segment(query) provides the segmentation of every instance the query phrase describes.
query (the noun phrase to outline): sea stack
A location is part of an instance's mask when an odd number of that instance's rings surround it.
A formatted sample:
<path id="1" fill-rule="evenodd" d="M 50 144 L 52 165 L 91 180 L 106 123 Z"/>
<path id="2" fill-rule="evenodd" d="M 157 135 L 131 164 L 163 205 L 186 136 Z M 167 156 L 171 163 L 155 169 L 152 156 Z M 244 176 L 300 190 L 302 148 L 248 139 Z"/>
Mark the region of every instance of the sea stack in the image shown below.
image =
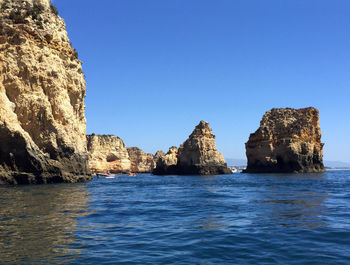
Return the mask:
<path id="1" fill-rule="evenodd" d="M 131 172 L 138 173 L 151 173 L 154 167 L 154 157 L 152 154 L 143 152 L 140 148 L 134 147 L 128 147 L 127 150 L 131 163 L 131 169 L 130 167 Z"/>
<path id="2" fill-rule="evenodd" d="M 0 0 L 0 7 L 0 146 L 0 184 L 30 184 L 85 181 L 91 179 L 87 164 L 88 157 L 86 143 L 86 127 L 84 98 L 85 94 L 85 82 L 77 52 L 72 46 L 68 38 L 63 19 L 59 17 L 56 8 L 47 0 Z"/>
<path id="3" fill-rule="evenodd" d="M 89 154 L 89 167 L 92 173 L 100 172 L 121 173 L 125 173 L 129 172 L 131 167 L 131 163 L 127 149 L 123 141 L 119 137 L 112 135 L 97 135 L 93 134 L 91 135 L 87 135 L 87 146 Z"/>
<path id="4" fill-rule="evenodd" d="M 199 121 L 201 122 L 196 126 L 194 130 L 187 140 L 181 145 L 178 151 L 178 168 L 180 174 L 213 175 L 222 174 L 228 174 L 233 172 L 228 168 L 224 158 L 222 154 L 217 151 L 215 140 L 215 134 L 214 136 L 208 122 L 203 121 Z"/>
<path id="5" fill-rule="evenodd" d="M 217 151 L 215 142 L 215 138 L 208 123 L 202 120 L 195 128 L 191 135 L 189 137 L 179 148 L 180 149 L 171 148 L 165 156 L 158 158 L 155 169 L 153 173 L 165 175 L 167 174 L 190 175 L 205 175 L 228 174 L 232 171 L 229 169 L 222 154 Z"/>
<path id="6" fill-rule="evenodd" d="M 259 129 L 256 132 L 251 134 L 246 145 L 246 153 L 248 161 L 246 172 L 251 173 L 294 173 L 321 172 L 325 171 L 323 163 L 323 143 L 321 143 L 321 132 L 319 118 L 319 112 L 316 108 L 310 107 L 301 109 L 283 108 L 276 108 L 266 112 L 261 121 Z"/>

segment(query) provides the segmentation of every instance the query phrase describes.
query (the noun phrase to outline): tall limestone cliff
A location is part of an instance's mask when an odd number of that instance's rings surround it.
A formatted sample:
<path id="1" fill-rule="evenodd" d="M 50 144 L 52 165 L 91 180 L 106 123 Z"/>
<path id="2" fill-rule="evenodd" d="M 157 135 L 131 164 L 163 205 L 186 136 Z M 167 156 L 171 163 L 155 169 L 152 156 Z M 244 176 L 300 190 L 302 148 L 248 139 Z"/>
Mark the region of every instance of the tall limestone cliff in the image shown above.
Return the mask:
<path id="1" fill-rule="evenodd" d="M 320 172 L 324 171 L 323 160 L 323 143 L 321 143 L 321 132 L 319 118 L 319 112 L 316 108 L 310 107 L 309 108 L 297 109 L 285 108 L 273 109 L 265 113 L 260 123 L 260 127 L 255 133 L 251 134 L 246 145 L 246 153 L 248 161 L 246 172 L 258 173 L 263 172 Z"/>
<path id="2" fill-rule="evenodd" d="M 231 173 L 231 170 L 227 168 L 227 165 L 222 154 L 217 151 L 215 142 L 215 138 L 208 123 L 202 120 L 195 128 L 194 130 L 187 140 L 181 145 L 179 149 L 171 148 L 165 156 L 160 156 L 157 160 L 155 169 L 152 173 L 157 174 L 169 174 L 192 175 L 204 175 L 227 174 Z M 176 161 L 176 167 L 174 164 Z"/>
<path id="3" fill-rule="evenodd" d="M 130 171 L 131 165 L 131 160 L 130 162 L 128 151 L 123 141 L 119 137 L 112 135 L 97 135 L 93 134 L 91 135 L 87 135 L 87 144 L 89 155 L 89 168 L 93 173 L 100 172 L 122 173 L 126 173 Z"/>
<path id="4" fill-rule="evenodd" d="M 84 111 L 85 83 L 84 76 L 78 56 L 68 38 L 63 19 L 59 17 L 55 8 L 48 0 L 0 0 L 0 184 L 15 184 L 69 182 L 85 181 L 91 178 L 87 165 L 86 124 Z"/>
<path id="5" fill-rule="evenodd" d="M 131 171 L 137 173 L 147 173 L 152 172 L 152 171 L 154 167 L 154 157 L 152 154 L 143 152 L 140 148 L 134 147 L 128 147 L 127 149 L 131 163 Z"/>

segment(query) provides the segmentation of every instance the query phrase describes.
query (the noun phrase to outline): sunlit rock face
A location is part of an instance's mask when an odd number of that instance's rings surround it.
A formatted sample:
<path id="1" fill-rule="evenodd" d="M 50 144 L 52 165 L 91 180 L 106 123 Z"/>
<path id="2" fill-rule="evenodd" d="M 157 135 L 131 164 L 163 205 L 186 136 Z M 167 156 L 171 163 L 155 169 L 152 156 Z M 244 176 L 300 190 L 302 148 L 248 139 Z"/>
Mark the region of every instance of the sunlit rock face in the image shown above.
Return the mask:
<path id="1" fill-rule="evenodd" d="M 86 181 L 91 178 L 87 165 L 86 128 L 84 99 L 85 95 L 85 81 L 78 55 L 68 39 L 64 21 L 58 16 L 57 11 L 48 0 L 0 0 L 0 132 L 0 184 L 19 184 Z"/>
<path id="2" fill-rule="evenodd" d="M 156 163 L 156 167 L 153 173 L 156 174 L 169 174 L 192 175 L 205 175 L 228 174 L 232 171 L 228 169 L 223 155 L 216 150 L 215 138 L 208 123 L 202 120 L 195 128 L 191 135 L 189 137 L 179 148 L 179 149 L 172 147 L 167 154 L 158 158 Z"/>
<path id="3" fill-rule="evenodd" d="M 127 149 L 131 163 L 131 171 L 135 173 L 148 173 L 152 171 L 154 167 L 154 157 L 152 154 L 143 152 L 140 148 L 134 147 L 128 147 Z"/>
<path id="4" fill-rule="evenodd" d="M 123 141 L 119 137 L 112 135 L 97 135 L 93 134 L 91 135 L 87 135 L 87 144 L 89 155 L 89 166 L 90 170 L 94 173 L 99 172 L 122 173 L 126 173 L 130 171 L 131 165 L 131 160 L 130 162 L 128 151 Z"/>
<path id="5" fill-rule="evenodd" d="M 323 143 L 321 143 L 321 132 L 319 118 L 319 112 L 316 108 L 310 107 L 309 108 L 297 109 L 285 108 L 273 109 L 265 113 L 260 123 L 260 126 L 256 132 L 250 135 L 248 142 L 246 144 L 246 153 L 248 161 L 246 172 L 260 173 L 261 172 L 320 172 L 324 171 L 323 158 Z"/>
<path id="6" fill-rule="evenodd" d="M 180 174 L 194 174 L 205 175 L 228 174 L 232 171 L 228 169 L 224 158 L 222 154 L 218 152 L 216 147 L 215 138 L 210 127 L 208 122 L 202 121 L 195 127 L 195 129 L 189 137 L 180 147 L 178 151 L 178 166 Z"/>

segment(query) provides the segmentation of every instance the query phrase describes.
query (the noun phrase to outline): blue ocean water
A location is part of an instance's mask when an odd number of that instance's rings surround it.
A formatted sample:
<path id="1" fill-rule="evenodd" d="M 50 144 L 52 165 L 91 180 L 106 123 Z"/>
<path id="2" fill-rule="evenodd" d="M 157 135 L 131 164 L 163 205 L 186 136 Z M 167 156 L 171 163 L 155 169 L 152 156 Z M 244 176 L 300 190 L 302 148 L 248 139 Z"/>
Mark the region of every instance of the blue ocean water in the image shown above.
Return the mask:
<path id="1" fill-rule="evenodd" d="M 133 177 L 121 175 L 113 179 L 96 178 L 89 183 L 34 186 L 0 187 L 0 264 L 7 264 L 350 264 L 350 171 L 339 170 L 318 174 L 285 175 L 277 174 L 237 174 L 205 177 L 195 176 L 156 176 L 144 174 Z"/>

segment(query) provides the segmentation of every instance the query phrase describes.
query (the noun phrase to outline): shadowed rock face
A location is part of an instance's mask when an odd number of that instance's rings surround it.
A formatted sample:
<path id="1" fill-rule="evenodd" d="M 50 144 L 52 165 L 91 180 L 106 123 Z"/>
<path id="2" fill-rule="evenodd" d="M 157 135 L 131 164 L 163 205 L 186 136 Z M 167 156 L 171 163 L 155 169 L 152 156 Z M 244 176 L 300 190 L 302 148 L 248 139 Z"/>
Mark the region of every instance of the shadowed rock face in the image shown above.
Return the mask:
<path id="1" fill-rule="evenodd" d="M 152 173 L 156 175 L 177 174 L 178 172 L 177 164 L 178 160 L 178 148 L 174 146 L 173 145 L 165 155 L 163 151 L 157 151 L 154 158 L 156 162 L 155 167 Z"/>
<path id="2" fill-rule="evenodd" d="M 134 147 L 128 147 L 127 149 L 131 163 L 131 171 L 135 173 L 151 173 L 154 167 L 154 157 L 152 154 L 143 152 L 140 148 Z"/>
<path id="3" fill-rule="evenodd" d="M 269 172 L 320 172 L 324 171 L 323 160 L 323 143 L 321 143 L 321 133 L 319 121 L 319 111 L 315 108 L 294 109 L 288 108 L 273 109 L 265 113 L 260 123 L 260 127 L 255 133 L 251 134 L 246 145 L 246 153 L 248 161 L 246 172 L 258 173 Z"/>
<path id="4" fill-rule="evenodd" d="M 84 181 L 91 178 L 87 165 L 86 130 L 86 124 L 84 111 L 85 83 L 84 76 L 75 50 L 70 44 L 65 27 L 65 23 L 57 14 L 48 0 L 0 0 L 0 7 L 0 145 L 0 184 L 28 184 Z"/>
<path id="5" fill-rule="evenodd" d="M 120 138 L 113 135 L 94 135 L 87 135 L 87 144 L 89 155 L 89 167 L 92 172 L 101 172 L 122 173 L 126 173 L 130 171 L 131 164 L 128 153 L 127 149 L 124 143 Z"/>
<path id="6" fill-rule="evenodd" d="M 215 138 L 208 123 L 202 120 L 195 128 L 194 130 L 187 140 L 181 145 L 179 149 L 172 147 L 166 155 L 161 157 L 157 160 L 156 167 L 153 173 L 156 174 L 170 174 L 193 175 L 204 175 L 227 174 L 231 173 L 230 169 L 228 169 L 222 154 L 217 151 L 215 142 Z"/>

